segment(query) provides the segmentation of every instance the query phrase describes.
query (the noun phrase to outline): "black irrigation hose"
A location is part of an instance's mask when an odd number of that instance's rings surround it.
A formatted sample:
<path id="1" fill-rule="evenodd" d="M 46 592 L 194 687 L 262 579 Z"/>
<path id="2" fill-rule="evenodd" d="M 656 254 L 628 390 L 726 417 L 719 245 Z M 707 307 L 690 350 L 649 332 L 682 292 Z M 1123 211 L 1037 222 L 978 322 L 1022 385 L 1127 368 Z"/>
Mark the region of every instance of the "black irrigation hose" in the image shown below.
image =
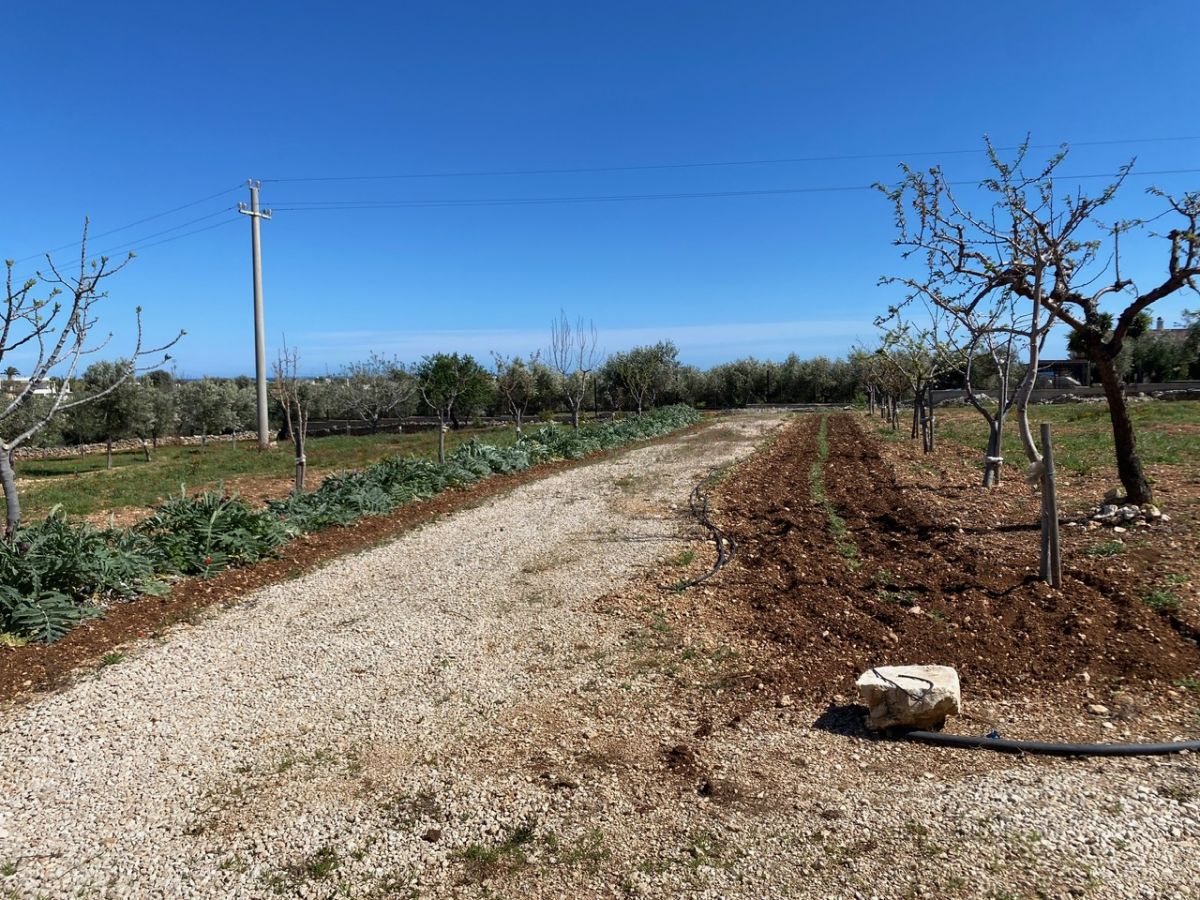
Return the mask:
<path id="1" fill-rule="evenodd" d="M 925 731 L 909 731 L 903 737 L 922 743 L 958 748 L 985 749 L 1001 752 L 1037 754 L 1059 756 L 1128 756 L 1161 755 L 1200 750 L 1200 741 L 1187 741 L 1168 743 L 1120 744 L 1076 744 L 1004 739 L 981 736 L 968 736 Z"/>
<path id="2" fill-rule="evenodd" d="M 710 520 L 708 495 L 701 490 L 713 477 L 715 471 L 696 485 L 689 496 L 689 508 L 692 514 L 710 534 L 716 547 L 717 557 L 712 567 L 705 573 L 697 578 L 682 581 L 673 586 L 676 590 L 682 590 L 702 584 L 723 568 L 733 557 L 736 550 L 736 542 Z"/>

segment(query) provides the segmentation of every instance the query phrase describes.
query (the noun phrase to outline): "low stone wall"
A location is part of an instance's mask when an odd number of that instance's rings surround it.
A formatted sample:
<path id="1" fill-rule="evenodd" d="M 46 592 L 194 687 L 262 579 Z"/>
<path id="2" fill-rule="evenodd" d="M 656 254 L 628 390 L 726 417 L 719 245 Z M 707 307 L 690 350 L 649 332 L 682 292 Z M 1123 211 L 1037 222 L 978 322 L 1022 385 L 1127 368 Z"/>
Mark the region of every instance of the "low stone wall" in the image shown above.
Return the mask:
<path id="1" fill-rule="evenodd" d="M 15 460 L 40 460 L 65 458 L 105 452 L 107 447 L 106 443 L 95 443 L 82 445 L 40 448 L 19 448 L 15 454 Z M 193 446 L 202 444 L 202 436 L 165 436 L 159 439 L 158 447 L 175 445 Z M 229 441 L 257 440 L 257 431 L 245 431 L 227 435 L 208 435 L 208 442 Z M 143 445 L 139 439 L 125 439 L 113 442 L 113 452 L 141 451 Z"/>
<path id="2" fill-rule="evenodd" d="M 1181 381 L 1181 382 L 1125 384 L 1125 394 L 1128 399 L 1191 400 L 1200 399 L 1200 381 Z M 1100 385 L 1057 389 L 1035 389 L 1031 395 L 1031 403 L 1059 403 L 1104 402 L 1104 391 Z M 935 406 L 968 404 L 963 390 L 933 390 L 933 401 Z M 988 391 L 981 391 L 980 396 L 988 395 Z"/>

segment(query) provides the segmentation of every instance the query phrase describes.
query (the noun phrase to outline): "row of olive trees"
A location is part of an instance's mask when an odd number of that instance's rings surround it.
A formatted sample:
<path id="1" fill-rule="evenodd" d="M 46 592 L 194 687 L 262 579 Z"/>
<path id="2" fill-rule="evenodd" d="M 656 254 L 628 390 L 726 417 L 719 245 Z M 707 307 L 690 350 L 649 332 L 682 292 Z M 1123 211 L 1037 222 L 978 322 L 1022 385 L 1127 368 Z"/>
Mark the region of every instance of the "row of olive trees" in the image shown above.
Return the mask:
<path id="1" fill-rule="evenodd" d="M 612 354 L 585 377 L 565 378 L 535 352 L 526 358 L 494 354 L 489 372 L 445 410 L 447 422 L 454 426 L 476 415 L 507 416 L 521 429 L 528 417 L 563 412 L 573 417 L 591 407 L 639 413 L 654 406 L 679 402 L 719 409 L 768 402 L 851 402 L 861 379 L 858 364 L 852 361 L 790 357 L 782 362 L 743 359 L 704 370 L 679 364 L 677 347 L 669 340 Z M 181 435 L 200 436 L 203 444 L 211 437 L 254 428 L 256 399 L 252 381 L 248 377 L 180 379 L 163 369 L 129 375 L 130 360 L 95 361 L 68 387 L 71 403 L 55 415 L 30 443 L 43 446 L 141 440 L 148 459 L 161 439 Z M 331 375 L 302 378 L 307 413 L 312 420 L 356 420 L 375 433 L 386 420 L 420 414 L 437 415 L 437 406 L 427 403 L 420 390 L 419 365 L 407 365 L 376 353 Z M 53 398 L 39 395 L 23 408 L 23 419 L 40 419 Z M 284 437 L 290 434 L 283 401 L 276 401 L 271 407 L 272 422 Z M 7 376 L 8 394 L 23 381 L 15 367 Z"/>

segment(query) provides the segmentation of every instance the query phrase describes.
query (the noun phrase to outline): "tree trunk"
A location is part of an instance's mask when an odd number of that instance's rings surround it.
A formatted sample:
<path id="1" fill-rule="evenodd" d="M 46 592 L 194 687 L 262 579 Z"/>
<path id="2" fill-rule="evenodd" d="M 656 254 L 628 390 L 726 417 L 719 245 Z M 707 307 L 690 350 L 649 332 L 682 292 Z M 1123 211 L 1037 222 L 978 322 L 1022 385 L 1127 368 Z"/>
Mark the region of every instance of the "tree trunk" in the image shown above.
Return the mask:
<path id="1" fill-rule="evenodd" d="M 519 409 L 514 409 L 514 417 L 516 432 L 519 436 L 522 432 L 523 412 Z"/>
<path id="2" fill-rule="evenodd" d="M 1137 505 L 1153 502 L 1153 494 L 1136 450 L 1136 435 L 1129 412 L 1123 384 L 1117 372 L 1115 361 L 1102 352 L 1092 352 L 1092 358 L 1097 367 L 1108 404 L 1113 433 L 1118 474 L 1129 503 Z"/>
<path id="3" fill-rule="evenodd" d="M 988 488 L 998 485 L 1000 474 L 1000 450 L 1002 446 L 1002 419 L 998 417 L 989 421 L 989 433 L 983 478 L 983 487 Z"/>
<path id="4" fill-rule="evenodd" d="M 20 523 L 20 505 L 15 480 L 15 473 L 11 460 L 11 452 L 9 448 L 3 447 L 0 453 L 0 484 L 2 484 L 4 498 L 6 503 L 6 518 L 5 537 L 11 537 Z"/>
<path id="5" fill-rule="evenodd" d="M 932 381 L 927 385 L 926 392 L 926 401 L 925 405 L 926 409 L 927 427 L 927 452 L 933 452 L 935 449 L 935 431 L 936 421 L 934 413 L 933 394 L 933 390 Z"/>
<path id="6" fill-rule="evenodd" d="M 281 388 L 281 404 L 283 408 L 284 416 L 284 427 L 279 439 L 288 440 L 293 439 L 292 418 L 292 400 L 289 392 L 285 389 Z"/>
<path id="7" fill-rule="evenodd" d="M 1044 335 L 1049 332 L 1039 332 L 1040 297 L 1033 301 L 1029 330 L 1028 367 L 1018 387 L 1014 400 L 1014 404 L 1018 417 L 1018 431 L 1025 454 L 1030 463 L 1041 463 L 1041 457 L 1030 428 L 1028 417 L 1028 407 L 1032 392 L 1036 384 L 1040 358 L 1041 343 Z"/>
<path id="8" fill-rule="evenodd" d="M 305 488 L 306 460 L 303 434 L 298 430 L 293 430 L 292 437 L 295 448 L 295 493 L 298 495 L 303 493 Z"/>
<path id="9" fill-rule="evenodd" d="M 439 411 L 438 417 L 439 421 L 438 450 L 438 459 L 439 463 L 444 464 L 446 459 L 445 452 L 446 430 L 447 432 L 446 416 Z"/>
<path id="10" fill-rule="evenodd" d="M 152 461 L 152 456 L 149 442 L 143 437 L 139 437 L 146 462 L 148 463 Z"/>
<path id="11" fill-rule="evenodd" d="M 571 412 L 572 426 L 574 430 L 578 430 L 580 426 L 580 410 L 582 403 L 582 401 L 571 403 Z"/>
<path id="12" fill-rule="evenodd" d="M 107 437 L 106 440 L 106 468 L 110 470 L 113 468 L 113 460 L 112 456 L 113 446 L 113 441 L 111 437 Z"/>

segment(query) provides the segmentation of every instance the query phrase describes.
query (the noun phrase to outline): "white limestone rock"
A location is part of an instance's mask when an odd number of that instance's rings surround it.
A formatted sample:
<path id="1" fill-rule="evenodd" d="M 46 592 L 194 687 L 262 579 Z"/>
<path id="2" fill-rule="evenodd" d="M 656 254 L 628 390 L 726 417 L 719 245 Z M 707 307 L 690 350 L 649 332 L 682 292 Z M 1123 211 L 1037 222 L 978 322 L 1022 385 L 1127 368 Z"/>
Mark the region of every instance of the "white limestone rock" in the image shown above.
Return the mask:
<path id="1" fill-rule="evenodd" d="M 930 665 L 911 665 L 906 666 L 882 666 L 871 668 L 859 677 L 857 684 L 864 703 L 870 710 L 867 726 L 876 730 L 899 726 L 922 729 L 936 729 L 941 727 L 948 716 L 958 714 L 961 708 L 960 681 L 953 667 Z"/>

